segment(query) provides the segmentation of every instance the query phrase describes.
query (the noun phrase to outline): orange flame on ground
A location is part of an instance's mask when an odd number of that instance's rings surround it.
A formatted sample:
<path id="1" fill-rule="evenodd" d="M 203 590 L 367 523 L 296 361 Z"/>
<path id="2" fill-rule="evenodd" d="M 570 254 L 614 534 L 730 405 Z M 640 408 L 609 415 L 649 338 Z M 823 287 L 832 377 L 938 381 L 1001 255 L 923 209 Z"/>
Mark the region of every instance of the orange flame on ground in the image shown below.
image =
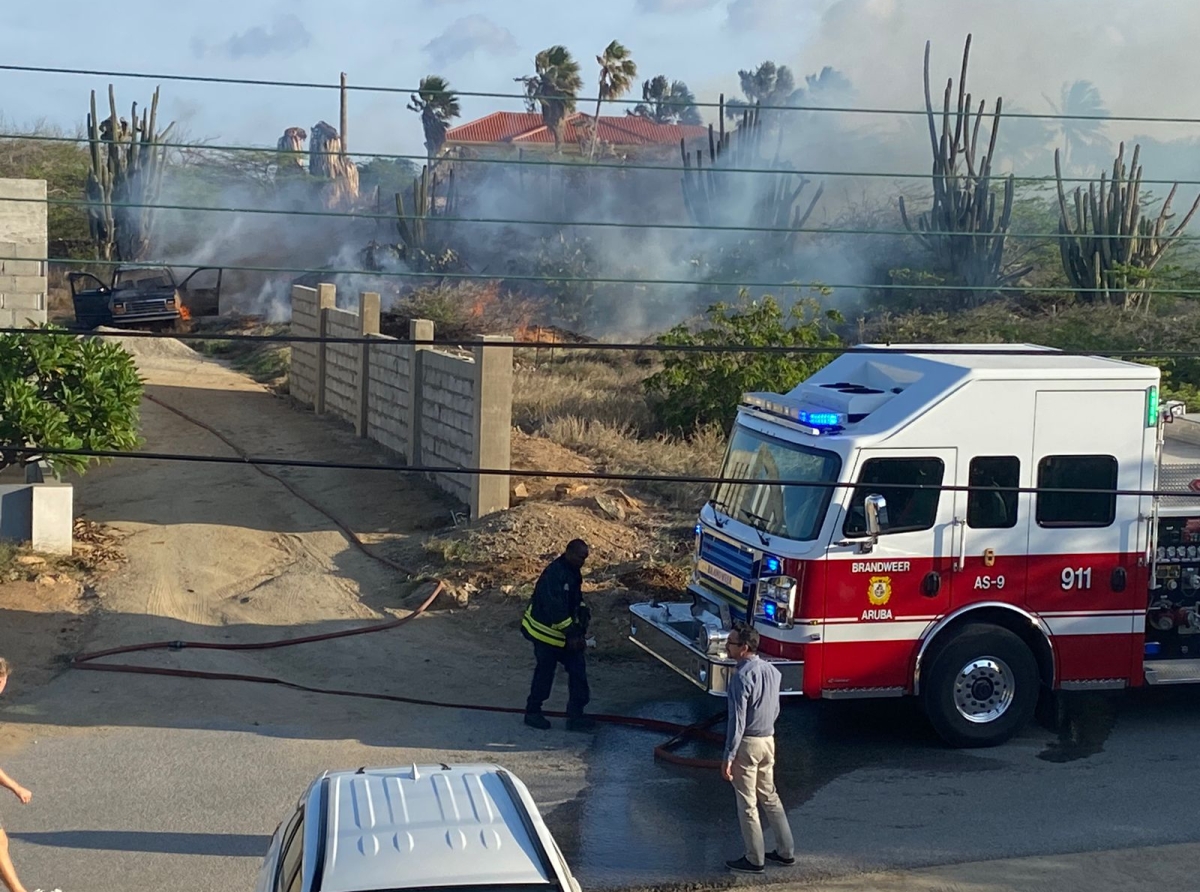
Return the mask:
<path id="1" fill-rule="evenodd" d="M 190 311 L 187 307 L 180 303 L 179 311 L 181 320 L 187 321 L 192 318 Z"/>

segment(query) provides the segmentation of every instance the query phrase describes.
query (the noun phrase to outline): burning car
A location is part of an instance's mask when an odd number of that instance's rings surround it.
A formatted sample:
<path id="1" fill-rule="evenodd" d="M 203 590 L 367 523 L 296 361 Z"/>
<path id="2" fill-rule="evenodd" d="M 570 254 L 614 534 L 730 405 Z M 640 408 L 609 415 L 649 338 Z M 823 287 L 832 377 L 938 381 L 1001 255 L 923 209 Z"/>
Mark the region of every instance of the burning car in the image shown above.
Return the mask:
<path id="1" fill-rule="evenodd" d="M 68 276 L 71 288 L 76 320 L 80 327 L 91 329 L 101 326 L 128 327 L 144 324 L 165 327 L 191 317 L 218 315 L 222 270 L 217 268 L 197 268 L 181 282 L 177 282 L 172 270 L 165 266 L 123 265 L 115 268 L 110 283 L 106 284 L 93 274 L 80 271 L 71 272 Z M 201 273 L 215 273 L 215 281 L 204 280 L 208 284 L 193 284 L 193 280 Z"/>

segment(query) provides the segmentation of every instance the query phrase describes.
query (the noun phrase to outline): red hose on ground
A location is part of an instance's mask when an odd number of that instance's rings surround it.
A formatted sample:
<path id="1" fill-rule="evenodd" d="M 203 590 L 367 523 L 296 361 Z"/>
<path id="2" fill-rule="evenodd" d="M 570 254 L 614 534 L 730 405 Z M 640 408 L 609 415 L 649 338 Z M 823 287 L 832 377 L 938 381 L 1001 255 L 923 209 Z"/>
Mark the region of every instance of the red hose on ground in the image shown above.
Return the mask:
<path id="1" fill-rule="evenodd" d="M 236 681 L 276 685 L 310 693 L 378 700 L 412 705 L 507 714 L 524 714 L 524 708 L 456 703 L 378 693 L 314 687 L 270 676 L 177 669 L 94 662 L 102 658 L 122 654 L 160 650 L 205 649 L 235 651 L 267 650 L 385 631 L 401 627 L 427 611 L 446 584 L 439 580 L 429 595 L 409 616 L 354 629 L 295 638 L 237 644 L 183 641 L 164 641 L 125 646 L 74 656 L 69 665 L 81 670 L 138 674 L 207 680 Z M 655 719 L 607 714 L 589 714 L 597 722 L 636 729 L 672 734 L 670 739 L 654 749 L 655 757 L 675 765 L 715 769 L 722 765 L 719 760 L 680 756 L 674 752 L 689 741 L 700 740 L 721 744 L 724 738 L 709 729 L 725 717 L 723 711 L 697 723 L 687 725 Z M 412 571 L 386 557 L 376 554 L 344 523 L 301 493 L 289 482 L 248 461 L 256 470 L 284 486 L 290 493 L 337 525 L 349 541 L 367 556 L 411 577 Z M 146 393 L 145 398 L 217 437 L 245 460 L 248 455 L 216 429 Z M 562 718 L 565 713 L 550 711 L 548 715 Z"/>
<path id="2" fill-rule="evenodd" d="M 162 650 L 203 649 L 237 651 L 265 650 L 317 642 L 395 629 L 415 619 L 430 607 L 445 585 L 439 581 L 429 595 L 411 614 L 398 619 L 359 628 L 296 638 L 237 644 L 182 641 L 163 641 L 124 646 L 75 656 L 69 665 L 82 670 L 153 675 L 182 678 L 271 684 L 311 693 L 386 701 L 413 705 L 507 714 L 523 714 L 523 708 L 457 703 L 380 693 L 316 687 L 268 676 L 94 662 L 112 655 Z M 631 728 L 673 734 L 671 739 L 655 748 L 655 756 L 669 763 L 690 767 L 719 768 L 720 761 L 679 756 L 674 751 L 692 739 L 720 743 L 723 739 L 709 729 L 725 716 L 723 711 L 691 726 L 656 719 L 608 714 L 593 714 L 589 716 L 598 722 Z M 548 715 L 563 717 L 564 713 L 552 711 Z"/>

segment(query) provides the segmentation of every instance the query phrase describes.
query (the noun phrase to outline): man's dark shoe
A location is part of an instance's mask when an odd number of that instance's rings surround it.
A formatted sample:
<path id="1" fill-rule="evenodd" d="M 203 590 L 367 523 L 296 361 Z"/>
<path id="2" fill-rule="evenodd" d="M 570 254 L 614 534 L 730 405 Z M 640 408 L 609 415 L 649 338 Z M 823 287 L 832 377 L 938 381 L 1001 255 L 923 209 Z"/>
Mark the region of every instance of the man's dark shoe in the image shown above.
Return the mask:
<path id="1" fill-rule="evenodd" d="M 786 859 L 779 855 L 777 851 L 773 851 L 765 854 L 766 861 L 785 866 L 793 866 L 796 862 L 794 857 Z"/>
<path id="2" fill-rule="evenodd" d="M 551 728 L 551 724 L 545 716 L 540 714 L 526 714 L 524 718 L 524 723 L 529 726 L 541 730 L 547 730 Z"/>
<path id="3" fill-rule="evenodd" d="M 744 856 L 738 859 L 726 861 L 726 866 L 732 871 L 737 872 L 755 874 L 760 874 L 764 872 L 764 866 L 760 865 L 755 865 L 750 862 Z"/>
<path id="4" fill-rule="evenodd" d="M 595 730 L 596 724 L 595 720 L 587 717 L 573 717 L 566 720 L 566 730 L 573 732 L 589 732 Z"/>

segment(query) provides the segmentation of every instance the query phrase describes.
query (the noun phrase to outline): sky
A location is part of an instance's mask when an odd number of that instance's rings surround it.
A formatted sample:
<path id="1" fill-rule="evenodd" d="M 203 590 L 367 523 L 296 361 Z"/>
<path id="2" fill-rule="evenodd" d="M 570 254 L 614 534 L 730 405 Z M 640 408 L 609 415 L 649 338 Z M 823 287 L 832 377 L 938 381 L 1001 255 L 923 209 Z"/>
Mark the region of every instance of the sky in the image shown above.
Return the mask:
<path id="1" fill-rule="evenodd" d="M 289 0 L 224 0 L 171 4 L 155 0 L 120 0 L 125 16 L 97 15 L 94 1 L 54 0 L 7 9 L 0 37 L 0 61 L 10 64 L 335 83 L 343 70 L 352 84 L 413 88 L 424 73 L 442 74 L 459 90 L 512 93 L 539 49 L 562 42 L 582 61 L 588 91 L 595 95 L 595 55 L 613 38 L 629 45 L 645 79 L 659 73 L 686 81 L 703 102 L 739 93 L 737 72 L 768 59 L 792 66 L 798 80 L 831 64 L 852 79 L 859 106 L 916 108 L 922 104 L 921 65 L 926 39 L 934 41 L 934 90 L 958 71 L 965 34 L 975 33 L 970 83 L 978 98 L 998 96 L 1031 111 L 1050 111 L 1046 95 L 1057 97 L 1063 83 L 1080 77 L 1096 83 L 1112 113 L 1200 115 L 1200 95 L 1187 85 L 1200 83 L 1200 58 L 1191 39 L 1200 23 L 1200 4 L 1192 0 L 1158 0 L 1154 4 L 1109 0 L 613 0 L 594 4 L 543 0 Z M 161 117 L 178 122 L 190 137 L 218 144 L 272 145 L 286 127 L 338 121 L 337 91 L 162 82 Z M 99 90 L 103 109 L 108 78 L 0 71 L 0 114 L 8 127 L 23 128 L 42 120 L 73 130 L 84 122 L 89 90 Z M 348 142 L 352 151 L 421 153 L 422 139 L 416 115 L 404 108 L 408 94 L 358 93 L 351 96 Z M 155 81 L 116 79 L 118 107 L 124 115 L 133 101 L 148 102 Z M 463 100 L 463 121 L 500 109 L 520 110 L 520 99 L 469 98 Z M 1200 128 L 1140 128 L 1158 137 L 1200 135 Z"/>

